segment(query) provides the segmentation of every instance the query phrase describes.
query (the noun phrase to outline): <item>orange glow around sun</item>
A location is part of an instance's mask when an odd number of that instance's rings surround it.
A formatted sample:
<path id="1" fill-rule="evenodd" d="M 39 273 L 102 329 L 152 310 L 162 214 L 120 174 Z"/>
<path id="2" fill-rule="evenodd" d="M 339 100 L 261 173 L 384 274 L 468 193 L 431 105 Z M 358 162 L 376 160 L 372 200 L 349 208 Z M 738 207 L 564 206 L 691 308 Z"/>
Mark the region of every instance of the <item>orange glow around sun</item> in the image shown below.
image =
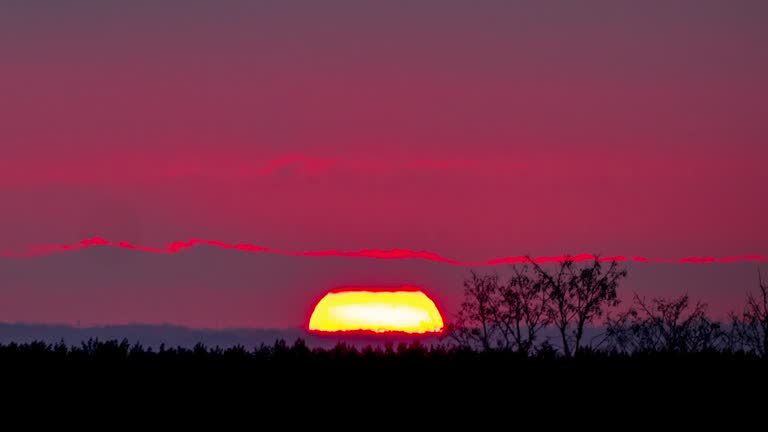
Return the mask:
<path id="1" fill-rule="evenodd" d="M 422 333 L 441 332 L 444 326 L 442 317 L 435 304 L 424 292 L 414 290 L 392 291 L 380 291 L 351 290 L 331 292 L 325 295 L 316 305 L 309 321 L 309 330 L 321 332 L 357 331 L 381 333 L 388 332 Z"/>

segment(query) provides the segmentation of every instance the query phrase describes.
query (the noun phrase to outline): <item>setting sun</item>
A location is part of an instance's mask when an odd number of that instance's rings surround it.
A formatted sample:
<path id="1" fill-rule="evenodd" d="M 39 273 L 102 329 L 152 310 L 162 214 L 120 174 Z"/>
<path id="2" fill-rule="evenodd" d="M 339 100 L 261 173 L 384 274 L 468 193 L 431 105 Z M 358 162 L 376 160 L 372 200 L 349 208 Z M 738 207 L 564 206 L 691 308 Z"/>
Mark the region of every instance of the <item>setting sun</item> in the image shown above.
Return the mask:
<path id="1" fill-rule="evenodd" d="M 316 305 L 309 321 L 309 330 L 323 332 L 354 331 L 423 333 L 440 332 L 443 328 L 443 320 L 434 302 L 423 291 L 412 290 L 380 291 L 352 290 L 331 292 L 325 295 Z"/>

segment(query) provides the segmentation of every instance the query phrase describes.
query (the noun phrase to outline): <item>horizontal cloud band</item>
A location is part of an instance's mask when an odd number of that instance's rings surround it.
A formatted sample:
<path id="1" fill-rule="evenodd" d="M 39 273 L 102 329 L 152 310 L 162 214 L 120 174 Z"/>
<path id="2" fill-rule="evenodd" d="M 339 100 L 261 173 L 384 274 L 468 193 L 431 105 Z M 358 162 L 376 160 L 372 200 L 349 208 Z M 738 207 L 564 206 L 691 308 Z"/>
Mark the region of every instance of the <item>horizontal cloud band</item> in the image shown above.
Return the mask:
<path id="1" fill-rule="evenodd" d="M 315 251 L 289 251 L 247 244 L 232 244 L 214 240 L 192 239 L 188 241 L 178 241 L 170 243 L 163 247 L 140 246 L 125 242 L 115 242 L 100 238 L 91 238 L 72 244 L 32 246 L 20 251 L 0 251 L 0 257 L 15 258 L 29 258 L 94 247 L 108 247 L 160 254 L 174 254 L 199 245 L 204 245 L 255 253 L 267 253 L 303 257 L 359 257 L 381 259 L 419 259 L 458 266 L 473 267 L 523 263 L 531 261 L 538 263 L 561 262 L 569 258 L 575 261 L 588 261 L 596 258 L 601 261 L 631 261 L 643 263 L 661 263 L 678 264 L 701 263 L 729 263 L 746 261 L 759 262 L 768 262 L 768 257 L 759 255 L 749 255 L 714 257 L 689 257 L 674 259 L 651 258 L 640 256 L 597 256 L 590 254 L 564 255 L 531 257 L 523 256 L 514 256 L 490 259 L 485 261 L 461 261 L 447 258 L 433 252 L 398 249 L 381 250 L 375 249 L 365 249 L 354 251 L 323 250 Z"/>

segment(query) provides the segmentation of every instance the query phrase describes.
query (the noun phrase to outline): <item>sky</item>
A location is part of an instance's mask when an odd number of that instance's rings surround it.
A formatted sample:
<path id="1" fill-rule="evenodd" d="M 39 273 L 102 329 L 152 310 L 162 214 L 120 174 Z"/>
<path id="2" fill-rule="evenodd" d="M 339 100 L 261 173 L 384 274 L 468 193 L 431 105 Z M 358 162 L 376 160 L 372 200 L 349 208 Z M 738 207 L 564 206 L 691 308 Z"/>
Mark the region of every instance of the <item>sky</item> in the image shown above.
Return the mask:
<path id="1" fill-rule="evenodd" d="M 768 4 L 759 0 L 603 1 L 308 1 L 183 0 L 108 2 L 93 0 L 0 2 L 0 251 L 18 251 L 39 244 L 68 244 L 95 237 L 155 247 L 196 237 L 296 251 L 403 248 L 471 261 L 507 256 L 592 253 L 676 259 L 689 256 L 768 255 L 768 226 L 765 222 L 768 151 Z M 386 261 L 364 258 L 274 256 L 200 247 L 171 256 L 98 248 L 27 259 L 0 258 L 0 321 L 109 324 L 167 322 L 198 327 L 288 327 L 302 324 L 308 309 L 323 291 L 341 285 L 421 285 L 449 310 L 458 306 L 465 269 L 424 261 Z M 716 314 L 740 307 L 745 291 L 755 287 L 757 263 L 693 265 L 633 264 L 624 291 L 664 295 L 689 294 L 705 299 Z"/>

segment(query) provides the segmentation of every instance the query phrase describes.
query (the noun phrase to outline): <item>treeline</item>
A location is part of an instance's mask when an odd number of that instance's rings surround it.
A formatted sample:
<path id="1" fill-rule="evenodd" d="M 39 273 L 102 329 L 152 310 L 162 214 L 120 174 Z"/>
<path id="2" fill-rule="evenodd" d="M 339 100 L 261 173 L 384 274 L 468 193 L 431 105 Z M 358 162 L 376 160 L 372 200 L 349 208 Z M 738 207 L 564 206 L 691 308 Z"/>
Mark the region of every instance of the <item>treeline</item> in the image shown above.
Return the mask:
<path id="1" fill-rule="evenodd" d="M 629 307 L 622 310 L 617 289 L 628 272 L 615 261 L 606 261 L 596 258 L 588 263 L 578 263 L 569 258 L 556 265 L 544 267 L 531 260 L 529 264 L 512 268 L 512 276 L 504 280 L 494 273 L 483 274 L 472 271 L 464 283 L 464 300 L 459 311 L 449 325 L 445 336 L 459 347 L 470 350 L 515 352 L 525 356 L 547 354 L 555 351 L 566 357 L 598 352 L 610 355 L 710 353 L 730 354 L 739 353 L 768 358 L 768 286 L 758 272 L 757 293 L 748 293 L 743 311 L 730 313 L 728 322 L 713 321 L 707 314 L 707 304 L 692 300 L 687 293 L 671 298 L 645 298 L 635 294 Z M 558 337 L 541 337 L 544 329 L 555 329 Z M 586 336 L 589 328 L 602 330 L 596 335 Z"/>
<path id="2" fill-rule="evenodd" d="M 722 410 L 722 403 L 762 401 L 750 396 L 752 388 L 765 388 L 768 383 L 768 360 L 745 352 L 650 353 L 623 353 L 600 350 L 582 350 L 579 355 L 568 358 L 555 350 L 537 349 L 526 355 L 510 350 L 471 350 L 452 344 L 425 345 L 417 341 L 359 348 L 345 343 L 326 349 L 309 347 L 300 339 L 291 344 L 282 340 L 252 348 L 236 346 L 225 349 L 200 345 L 192 348 L 162 347 L 155 349 L 124 341 L 89 340 L 79 345 L 32 343 L 0 344 L 0 360 L 4 389 L 19 400 L 38 401 L 45 396 L 57 403 L 84 392 L 89 398 L 111 402 L 118 395 L 162 407 L 179 400 L 232 400 L 251 401 L 265 398 L 275 403 L 287 405 L 326 403 L 339 407 L 354 404 L 387 407 L 421 407 L 429 404 L 464 407 L 489 399 L 495 403 L 542 409 L 552 406 L 561 407 L 629 406 L 635 404 L 674 405 L 680 398 L 712 404 Z"/>
<path id="3" fill-rule="evenodd" d="M 194 348 L 161 346 L 157 349 L 128 341 L 90 339 L 78 345 L 69 345 L 63 342 L 48 344 L 41 342 L 16 343 L 0 343 L 0 362 L 5 366 L 17 364 L 25 366 L 67 364 L 83 366 L 104 365 L 203 365 L 208 364 L 249 365 L 293 365 L 370 364 L 399 364 L 403 365 L 469 363 L 477 361 L 561 364 L 591 362 L 615 361 L 629 363 L 636 361 L 698 360 L 705 361 L 728 358 L 760 363 L 765 360 L 754 353 L 741 350 L 705 350 L 672 352 L 663 350 L 647 350 L 631 352 L 589 348 L 582 348 L 578 357 L 567 357 L 548 344 L 527 354 L 507 349 L 475 350 L 453 344 L 424 344 L 418 341 L 391 343 L 358 347 L 341 341 L 331 348 L 310 348 L 302 338 L 290 344 L 281 338 L 271 345 L 265 344 L 249 349 L 241 345 L 226 348 L 206 346 L 198 343 Z"/>

